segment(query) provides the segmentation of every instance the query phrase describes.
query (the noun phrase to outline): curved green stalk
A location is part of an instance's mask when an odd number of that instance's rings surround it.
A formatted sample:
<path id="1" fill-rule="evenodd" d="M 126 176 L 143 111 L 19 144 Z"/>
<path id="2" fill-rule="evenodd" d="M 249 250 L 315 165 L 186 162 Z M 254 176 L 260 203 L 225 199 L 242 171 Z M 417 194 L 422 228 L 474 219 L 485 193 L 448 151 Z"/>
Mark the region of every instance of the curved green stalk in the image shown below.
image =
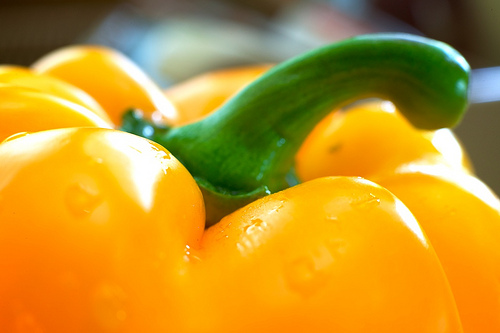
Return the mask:
<path id="1" fill-rule="evenodd" d="M 467 98 L 469 67 L 464 58 L 456 51 L 446 44 L 425 38 L 404 34 L 375 34 L 356 37 L 317 49 L 276 66 L 250 85 L 208 117 L 193 124 L 152 133 L 149 137 L 163 145 L 181 161 L 197 180 L 205 195 L 211 223 L 231 211 L 260 196 L 286 188 L 290 185 L 286 177 L 293 165 L 294 156 L 306 137 L 318 122 L 333 110 L 360 99 L 376 97 L 392 101 L 411 123 L 420 128 L 433 129 L 453 126 L 458 123 L 467 107 Z M 218 211 L 212 217 L 210 211 Z M 223 208 L 230 202 L 227 210 Z"/>

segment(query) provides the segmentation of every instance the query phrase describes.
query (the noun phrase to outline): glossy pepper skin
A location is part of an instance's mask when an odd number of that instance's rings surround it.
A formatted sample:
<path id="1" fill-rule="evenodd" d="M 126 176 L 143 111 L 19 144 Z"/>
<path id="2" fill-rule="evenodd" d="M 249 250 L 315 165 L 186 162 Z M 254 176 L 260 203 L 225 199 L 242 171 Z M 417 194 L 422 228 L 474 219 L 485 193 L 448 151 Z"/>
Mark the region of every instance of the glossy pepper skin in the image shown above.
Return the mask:
<path id="1" fill-rule="evenodd" d="M 242 88 L 253 81 L 273 66 L 271 65 L 263 64 L 233 69 L 220 70 L 210 73 L 203 74 L 181 83 L 173 86 L 165 90 L 165 94 L 179 112 L 179 116 L 175 119 L 175 126 L 183 125 L 197 121 L 209 114 L 219 107 Z"/>
<path id="2" fill-rule="evenodd" d="M 0 257 L 10 256 L 0 276 L 5 309 L 1 324 L 13 331 L 88 332 L 246 332 L 265 331 L 368 332 L 462 332 L 455 296 L 456 291 L 443 268 L 442 260 L 412 214 L 398 198 L 384 188 L 360 178 L 332 177 L 317 179 L 281 191 L 275 186 L 268 186 L 275 193 L 256 200 L 219 221 L 205 231 L 203 201 L 196 183 L 174 156 L 159 145 L 132 135 L 108 129 L 77 128 L 55 130 L 13 137 L 0 145 L 0 160 L 8 162 L 0 165 L 0 222 L 6 241 L 0 243 Z M 249 101 L 248 91 L 235 97 L 232 108 Z M 255 92 L 262 82 L 272 82 L 282 67 L 249 90 Z M 45 204 L 38 197 L 50 187 L 54 194 Z M 150 125 L 159 139 L 170 131 Z M 434 126 L 434 121 L 415 115 L 418 123 Z M 333 109 L 328 102 L 320 113 L 325 114 Z M 19 276 L 27 277 L 21 287 L 16 284 Z M 487 217 L 493 224 L 495 215 L 493 210 Z M 26 183 L 33 184 L 33 189 L 26 191 Z M 200 187 L 199 174 L 193 173 Z M 395 175 L 404 174 L 402 166 Z M 404 45 L 406 39 L 395 39 Z M 310 63 L 306 56 L 301 62 Z"/>
<path id="3" fill-rule="evenodd" d="M 13 85 L 2 85 L 0 82 L 0 142 L 10 136 L 19 132 L 35 132 L 50 129 L 57 128 L 85 126 L 110 128 L 111 126 L 108 121 L 100 117 L 90 110 L 80 105 L 58 97 L 28 88 L 21 87 Z"/>
<path id="4" fill-rule="evenodd" d="M 85 91 L 97 101 L 105 110 L 115 125 L 120 126 L 124 110 L 131 109 L 139 109 L 147 113 L 153 114 L 156 119 L 172 123 L 178 115 L 170 102 L 156 85 L 145 73 L 126 57 L 117 51 L 105 47 L 95 46 L 71 46 L 50 53 L 40 59 L 31 66 L 34 73 L 47 74 L 67 82 Z M 94 73 L 100 73 L 97 81 Z"/>
<path id="5" fill-rule="evenodd" d="M 92 111 L 111 124 L 111 120 L 109 119 L 108 115 L 94 99 L 84 91 L 64 81 L 48 75 L 38 74 L 27 68 L 16 66 L 4 66 L 0 66 L 0 83 L 7 85 L 29 88 L 55 96 L 82 106 Z"/>
<path id="6" fill-rule="evenodd" d="M 161 332 L 167 330 L 177 311 L 176 287 L 184 264 L 185 246 L 199 243 L 204 227 L 202 197 L 196 184 L 184 167 L 161 146 L 119 131 L 97 128 L 69 128 L 35 133 L 11 139 L 0 145 L 2 183 L 0 205 L 0 255 L 2 259 L 0 265 L 0 326 L 3 332 Z"/>

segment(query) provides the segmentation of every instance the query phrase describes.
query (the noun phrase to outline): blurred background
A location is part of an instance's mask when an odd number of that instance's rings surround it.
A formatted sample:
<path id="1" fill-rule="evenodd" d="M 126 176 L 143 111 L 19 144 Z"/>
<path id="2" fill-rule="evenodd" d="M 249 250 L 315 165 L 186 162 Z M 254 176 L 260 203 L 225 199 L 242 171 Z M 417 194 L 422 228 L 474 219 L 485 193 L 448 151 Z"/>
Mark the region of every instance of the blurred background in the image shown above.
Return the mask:
<path id="1" fill-rule="evenodd" d="M 0 64 L 29 65 L 43 55 L 59 47 L 78 43 L 107 45 L 122 51 L 142 67 L 160 86 L 165 87 L 200 73 L 220 68 L 257 63 L 276 63 L 317 46 L 362 33 L 395 31 L 415 33 L 447 42 L 460 51 L 476 71 L 472 85 L 474 93 L 471 107 L 465 118 L 455 131 L 470 154 L 477 173 L 496 193 L 500 194 L 500 156 L 496 149 L 500 144 L 500 99 L 500 57 L 500 1 L 496 0 L 286 0 L 219 0 L 207 1 L 185 0 L 94 0 L 80 1 L 58 0 L 0 0 Z"/>

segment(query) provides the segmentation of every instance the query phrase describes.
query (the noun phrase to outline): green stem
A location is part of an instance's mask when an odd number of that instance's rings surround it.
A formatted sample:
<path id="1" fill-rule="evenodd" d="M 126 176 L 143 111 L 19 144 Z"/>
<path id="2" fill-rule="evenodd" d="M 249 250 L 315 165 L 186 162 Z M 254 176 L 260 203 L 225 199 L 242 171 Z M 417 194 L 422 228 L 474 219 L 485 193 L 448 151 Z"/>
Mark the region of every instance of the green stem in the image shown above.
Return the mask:
<path id="1" fill-rule="evenodd" d="M 376 97 L 392 101 L 411 123 L 422 129 L 434 129 L 453 126 L 458 123 L 467 107 L 467 97 L 469 66 L 463 57 L 448 45 L 430 39 L 404 34 L 375 34 L 356 37 L 317 49 L 276 66 L 250 85 L 208 117 L 198 122 L 151 135 L 153 139 L 163 145 L 180 160 L 197 180 L 206 196 L 216 196 L 217 205 L 224 207 L 232 199 L 239 197 L 238 202 L 210 217 L 216 221 L 219 217 L 257 197 L 286 188 L 290 185 L 287 176 L 292 168 L 295 155 L 304 140 L 318 122 L 333 110 L 360 99 Z M 211 202 L 206 209 L 211 210 Z"/>

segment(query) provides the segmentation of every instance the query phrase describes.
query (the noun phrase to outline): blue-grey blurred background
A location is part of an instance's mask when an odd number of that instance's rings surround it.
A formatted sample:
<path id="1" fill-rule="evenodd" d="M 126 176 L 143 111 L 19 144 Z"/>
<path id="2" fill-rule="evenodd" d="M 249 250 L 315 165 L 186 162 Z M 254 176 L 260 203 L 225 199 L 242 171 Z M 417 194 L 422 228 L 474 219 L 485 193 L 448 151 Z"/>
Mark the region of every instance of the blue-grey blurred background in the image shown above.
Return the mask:
<path id="1" fill-rule="evenodd" d="M 317 46 L 358 34 L 385 31 L 398 31 L 415 33 L 447 42 L 457 49 L 467 58 L 473 69 L 485 68 L 473 83 L 483 102 L 472 104 L 465 118 L 455 131 L 468 151 L 477 173 L 495 192 L 500 194 L 500 158 L 497 148 L 500 144 L 500 102 L 493 101 L 500 93 L 500 64 L 500 1 L 496 0 L 301 0 L 217 0 L 207 1 L 185 0 L 94 0 L 80 1 L 58 0 L 0 0 L 0 63 L 28 65 L 43 55 L 57 48 L 77 43 L 104 44 L 118 49 L 133 59 L 160 85 L 164 87 L 209 70 L 253 63 L 275 63 Z"/>

